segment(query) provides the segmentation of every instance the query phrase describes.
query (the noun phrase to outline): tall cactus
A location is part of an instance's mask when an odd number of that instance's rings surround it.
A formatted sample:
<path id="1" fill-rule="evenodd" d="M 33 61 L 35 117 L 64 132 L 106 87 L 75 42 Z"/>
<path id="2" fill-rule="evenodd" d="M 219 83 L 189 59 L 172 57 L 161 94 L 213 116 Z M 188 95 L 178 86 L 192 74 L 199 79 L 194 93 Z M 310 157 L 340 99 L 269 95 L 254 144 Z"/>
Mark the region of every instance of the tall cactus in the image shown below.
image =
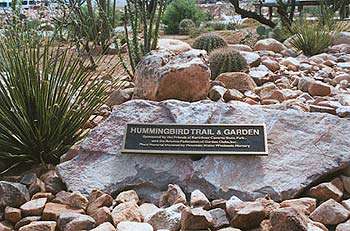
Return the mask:
<path id="1" fill-rule="evenodd" d="M 156 49 L 158 42 L 160 23 L 162 15 L 164 8 L 164 0 L 127 0 L 127 3 L 125 7 L 125 17 L 124 28 L 128 51 L 130 64 L 132 71 L 127 70 L 131 77 L 135 71 L 135 66 L 139 63 L 143 56 L 150 52 L 152 50 Z M 140 41 L 140 32 L 142 32 L 143 41 Z M 131 28 L 131 36 L 129 33 L 128 28 L 129 24 Z"/>

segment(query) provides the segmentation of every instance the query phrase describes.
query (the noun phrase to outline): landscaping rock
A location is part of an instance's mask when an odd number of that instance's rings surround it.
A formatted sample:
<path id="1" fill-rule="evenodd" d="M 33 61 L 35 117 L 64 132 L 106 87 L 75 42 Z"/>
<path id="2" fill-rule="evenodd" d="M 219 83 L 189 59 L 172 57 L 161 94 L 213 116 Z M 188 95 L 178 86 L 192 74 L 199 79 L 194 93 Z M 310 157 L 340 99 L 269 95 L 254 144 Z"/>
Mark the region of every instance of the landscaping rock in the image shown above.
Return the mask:
<path id="1" fill-rule="evenodd" d="M 112 214 L 112 218 L 115 225 L 123 221 L 133 221 L 140 222 L 144 219 L 138 209 L 138 205 L 133 201 L 129 202 L 125 202 L 118 205 L 113 209 Z"/>
<path id="2" fill-rule="evenodd" d="M 281 208 L 286 207 L 291 207 L 300 211 L 307 215 L 310 215 L 316 208 L 317 201 L 313 198 L 308 198 L 304 197 L 306 198 L 302 198 L 296 199 L 286 200 L 280 203 Z"/>
<path id="3" fill-rule="evenodd" d="M 172 39 L 165 39 L 163 38 L 158 40 L 158 48 L 161 50 L 165 50 L 170 51 L 176 53 L 180 53 L 191 50 L 192 48 L 189 44 L 180 40 Z"/>
<path id="4" fill-rule="evenodd" d="M 184 230 L 206 230 L 212 227 L 213 225 L 213 219 L 210 213 L 207 211 L 201 208 L 187 208 L 182 211 L 181 218 L 181 229 Z"/>
<path id="5" fill-rule="evenodd" d="M 122 221 L 124 222 L 120 222 L 117 226 L 117 230 L 120 231 L 153 231 L 153 227 L 150 224 L 146 223 L 134 222 L 126 221 Z"/>
<path id="6" fill-rule="evenodd" d="M 334 200 L 330 199 L 318 206 L 315 211 L 311 213 L 310 218 L 315 221 L 319 222 L 325 225 L 336 225 L 341 223 L 345 221 L 349 218 L 350 212 L 350 211 L 345 208 L 340 204 Z"/>
<path id="7" fill-rule="evenodd" d="M 210 90 L 208 95 L 210 99 L 214 101 L 218 101 L 222 99 L 224 95 L 227 90 L 225 87 L 219 86 L 213 86 Z"/>
<path id="8" fill-rule="evenodd" d="M 66 188 L 61 179 L 57 174 L 55 170 L 51 170 L 41 176 L 40 178 L 45 184 L 45 188 L 46 192 L 50 192 L 54 194 L 56 194 L 61 191 L 65 190 Z"/>
<path id="9" fill-rule="evenodd" d="M 25 185 L 24 185 L 17 183 L 8 182 L 4 181 L 0 181 L 0 211 L 6 207 L 6 206 L 17 207 L 28 201 L 29 201 L 30 197 L 29 193 Z"/>
<path id="10" fill-rule="evenodd" d="M 308 231 L 308 218 L 298 210 L 291 207 L 287 208 L 281 208 L 276 210 L 271 213 L 270 218 L 272 229 L 274 231 Z"/>
<path id="11" fill-rule="evenodd" d="M 45 205 L 47 201 L 47 198 L 39 198 L 41 199 L 37 199 L 29 201 L 22 205 L 20 208 L 23 216 L 41 216 L 44 209 Z"/>
<path id="12" fill-rule="evenodd" d="M 160 51 L 153 51 L 145 57 L 142 60 L 137 66 L 135 73 L 135 92 L 132 98 L 138 98 L 159 101 L 170 99 L 175 99 L 187 101 L 198 101 L 207 97 L 210 85 L 210 71 L 203 57 L 205 56 L 205 51 L 195 50 L 188 51 L 179 55 L 174 55 L 173 53 L 162 50 Z"/>
<path id="13" fill-rule="evenodd" d="M 262 50 L 272 51 L 278 53 L 279 53 L 282 51 L 287 49 L 287 47 L 280 42 L 272 38 L 267 38 L 269 39 L 264 39 L 260 40 L 255 44 L 254 49 L 255 50 L 257 51 Z"/>
<path id="14" fill-rule="evenodd" d="M 22 227 L 36 221 L 40 221 L 41 220 L 41 216 L 31 216 L 23 218 L 15 224 L 15 229 L 17 230 Z"/>
<path id="15" fill-rule="evenodd" d="M 21 210 L 19 209 L 7 206 L 5 209 L 4 216 L 5 220 L 6 220 L 14 224 L 18 223 L 17 222 L 21 220 L 22 215 L 21 214 Z"/>
<path id="16" fill-rule="evenodd" d="M 55 231 L 56 227 L 56 222 L 52 221 L 35 221 L 31 223 L 20 228 L 19 231 Z"/>
<path id="17" fill-rule="evenodd" d="M 137 194 L 134 190 L 129 190 L 127 191 L 121 192 L 116 198 L 116 202 L 119 203 L 129 202 L 134 201 L 136 203 L 140 202 L 139 201 L 139 198 Z"/>
<path id="18" fill-rule="evenodd" d="M 187 203 L 185 194 L 184 193 L 181 188 L 177 185 L 169 184 L 168 186 L 168 190 L 163 194 L 160 200 L 159 206 L 162 207 L 168 207 L 175 204 L 181 203 L 185 204 Z"/>
<path id="19" fill-rule="evenodd" d="M 145 223 L 146 222 L 152 225 L 152 227 L 156 230 L 165 229 L 171 231 L 177 231 L 180 229 L 181 225 L 181 212 L 187 207 L 183 204 L 176 204 L 164 209 L 160 210 L 148 218 L 146 217 Z"/>
<path id="20" fill-rule="evenodd" d="M 210 208 L 210 203 L 207 197 L 199 190 L 196 190 L 191 193 L 191 198 L 190 203 L 192 207 L 201 207 L 207 210 L 208 209 Z"/>
<path id="21" fill-rule="evenodd" d="M 96 222 L 97 225 L 99 225 L 106 222 L 112 222 L 112 217 L 110 209 L 106 207 L 100 207 L 102 208 L 98 208 L 96 212 L 92 215 L 91 216 Z"/>
<path id="22" fill-rule="evenodd" d="M 111 206 L 113 202 L 113 198 L 109 195 L 97 190 L 93 190 L 89 199 L 89 203 L 87 209 L 87 214 L 90 214 L 88 215 L 94 214 L 97 210 L 97 209 L 105 206 L 107 207 Z"/>
<path id="23" fill-rule="evenodd" d="M 336 231 L 349 231 L 350 229 L 350 221 L 346 221 L 348 222 L 342 223 L 338 225 L 337 226 L 335 230 Z"/>
<path id="24" fill-rule="evenodd" d="M 337 201 L 340 201 L 343 195 L 343 193 L 340 189 L 330 182 L 326 183 L 323 183 L 311 188 L 308 193 L 308 195 L 317 199 L 321 201 L 325 201 L 329 199 L 333 199 Z"/>
<path id="25" fill-rule="evenodd" d="M 47 203 L 44 208 L 42 217 L 44 221 L 45 220 L 57 220 L 61 213 L 67 213 L 71 212 L 72 213 L 77 213 L 84 214 L 84 210 L 80 209 L 73 208 L 67 205 L 60 204 L 54 203 Z"/>
<path id="26" fill-rule="evenodd" d="M 6 221 L 2 221 L 1 223 L 0 221 L 0 230 L 3 231 L 13 231 L 13 227 L 12 227 L 11 223 L 10 223 Z"/>
<path id="27" fill-rule="evenodd" d="M 331 94 L 331 87 L 329 85 L 319 81 L 312 81 L 309 86 L 308 89 L 309 94 L 312 96 L 327 96 Z"/>
<path id="28" fill-rule="evenodd" d="M 115 227 L 110 223 L 108 222 L 106 222 L 102 224 L 91 230 L 92 231 L 116 231 Z"/>
<path id="29" fill-rule="evenodd" d="M 226 227 L 230 225 L 229 220 L 227 218 L 225 210 L 224 210 L 220 208 L 216 208 L 216 209 L 209 210 L 209 212 L 213 219 L 213 228 L 216 230 L 221 228 Z"/>
<path id="30" fill-rule="evenodd" d="M 234 89 L 238 90 L 242 92 L 249 90 L 253 91 L 257 86 L 253 79 L 247 74 L 242 72 L 231 72 L 227 73 L 223 73 L 219 75 L 216 79 L 216 80 L 221 82 L 224 83 L 225 87 L 229 89 Z"/>
<path id="31" fill-rule="evenodd" d="M 196 189 L 200 189 L 209 199 L 218 198 L 227 199 L 233 195 L 245 200 L 251 200 L 269 194 L 273 199 L 278 201 L 294 198 L 319 179 L 349 166 L 350 140 L 350 125 L 348 121 L 326 113 L 315 113 L 311 114 L 293 110 L 277 110 L 258 107 L 234 101 L 229 103 L 205 101 L 189 103 L 172 100 L 161 102 L 155 102 L 140 100 L 132 100 L 115 108 L 109 118 L 99 126 L 91 131 L 85 140 L 81 143 L 78 155 L 71 160 L 58 165 L 58 170 L 69 190 L 88 194 L 95 188 L 111 193 L 133 188 L 142 199 L 157 203 L 153 196 L 160 193 L 170 184 L 178 184 L 185 192 L 189 193 Z M 194 162 L 189 156 L 157 155 L 124 155 L 120 154 L 126 124 L 130 123 L 229 124 L 233 121 L 239 121 L 246 124 L 256 124 L 265 123 L 270 142 L 269 143 L 269 156 L 206 156 Z"/>
<path id="32" fill-rule="evenodd" d="M 58 219 L 57 223 L 60 230 L 70 231 L 83 230 L 90 230 L 95 227 L 95 220 L 91 217 L 90 216 L 77 213 L 68 212 L 65 212 L 61 213 Z"/>

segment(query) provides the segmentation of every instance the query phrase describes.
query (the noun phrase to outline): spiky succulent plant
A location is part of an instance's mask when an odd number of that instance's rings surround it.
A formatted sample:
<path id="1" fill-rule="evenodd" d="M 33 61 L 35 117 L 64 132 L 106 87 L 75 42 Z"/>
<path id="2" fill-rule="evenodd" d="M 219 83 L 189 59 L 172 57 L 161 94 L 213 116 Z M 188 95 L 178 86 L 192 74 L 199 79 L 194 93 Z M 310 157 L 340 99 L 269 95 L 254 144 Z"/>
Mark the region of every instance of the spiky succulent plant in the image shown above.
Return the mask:
<path id="1" fill-rule="evenodd" d="M 205 51 L 210 52 L 215 49 L 223 47 L 226 47 L 227 45 L 226 41 L 220 36 L 213 33 L 207 33 L 196 38 L 194 42 L 192 47 L 196 49 L 207 50 Z"/>

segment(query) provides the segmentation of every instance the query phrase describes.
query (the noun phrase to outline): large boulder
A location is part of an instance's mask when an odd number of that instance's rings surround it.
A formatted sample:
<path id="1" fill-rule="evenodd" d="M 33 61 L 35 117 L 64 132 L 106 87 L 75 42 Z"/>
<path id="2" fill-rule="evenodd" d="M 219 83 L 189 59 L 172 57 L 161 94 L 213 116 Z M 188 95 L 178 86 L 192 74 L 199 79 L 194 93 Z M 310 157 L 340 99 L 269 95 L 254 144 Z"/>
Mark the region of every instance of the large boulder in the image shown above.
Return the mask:
<path id="1" fill-rule="evenodd" d="M 287 49 L 287 47 L 283 44 L 275 39 L 271 38 L 266 38 L 268 39 L 264 39 L 257 41 L 257 42 L 254 47 L 254 50 L 258 51 L 263 50 L 272 51 L 278 53 L 279 53 L 282 51 Z"/>
<path id="2" fill-rule="evenodd" d="M 211 72 L 205 60 L 206 52 L 201 50 L 197 50 L 193 49 L 182 53 L 178 55 L 170 51 L 165 50 L 153 51 L 148 55 L 137 65 L 135 73 L 135 91 L 133 97 L 136 98 L 158 101 L 169 99 L 176 99 L 186 101 L 198 101 L 207 97 L 210 86 L 210 80 Z"/>
<path id="3" fill-rule="evenodd" d="M 282 111 L 253 106 L 240 102 L 221 103 L 205 100 L 200 102 L 190 103 L 173 100 L 158 102 L 139 100 L 133 100 L 115 107 L 110 117 L 91 131 L 87 138 L 79 145 L 80 149 L 74 158 L 57 166 L 58 171 L 69 190 L 90 193 L 95 187 L 107 192 L 118 192 L 132 188 L 136 190 L 140 198 L 151 200 L 152 196 L 166 190 L 169 183 L 178 184 L 187 194 L 197 189 L 203 192 L 209 199 L 218 198 L 228 199 L 233 195 L 246 200 L 264 196 L 268 193 L 274 200 L 290 199 L 301 193 L 309 186 L 321 178 L 349 166 L 350 158 L 350 121 L 324 113 L 306 113 L 292 110 Z M 228 124 L 232 123 L 249 124 L 265 123 L 268 139 L 269 156 L 247 156 L 237 155 L 215 156 L 204 156 L 200 159 L 192 160 L 190 156 L 164 155 L 128 155 L 120 153 L 125 129 L 127 123 L 167 123 L 190 124 Z"/>

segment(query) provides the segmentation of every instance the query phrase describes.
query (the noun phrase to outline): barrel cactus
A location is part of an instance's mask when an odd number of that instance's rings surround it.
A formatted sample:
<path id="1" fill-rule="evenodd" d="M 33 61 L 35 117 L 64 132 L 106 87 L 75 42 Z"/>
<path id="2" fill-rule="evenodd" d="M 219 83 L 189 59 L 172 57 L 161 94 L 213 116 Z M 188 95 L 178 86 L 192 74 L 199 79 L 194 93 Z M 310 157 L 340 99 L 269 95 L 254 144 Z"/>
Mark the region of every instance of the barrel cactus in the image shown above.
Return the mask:
<path id="1" fill-rule="evenodd" d="M 185 35 L 189 35 L 191 31 L 195 28 L 195 23 L 190 19 L 183 19 L 179 24 L 179 30 L 180 34 Z"/>
<path id="2" fill-rule="evenodd" d="M 207 50 L 205 51 L 210 52 L 215 49 L 223 47 L 226 47 L 227 45 L 226 41 L 221 37 L 217 35 L 212 33 L 208 33 L 200 36 L 197 38 L 195 40 L 192 47 L 196 49 Z"/>
<path id="3" fill-rule="evenodd" d="M 219 75 L 222 73 L 229 72 L 233 72 L 242 71 L 247 68 L 247 63 L 245 59 L 239 52 L 232 48 L 220 48 L 211 52 L 209 58 L 209 62 L 212 75 L 211 79 L 214 79 Z"/>

